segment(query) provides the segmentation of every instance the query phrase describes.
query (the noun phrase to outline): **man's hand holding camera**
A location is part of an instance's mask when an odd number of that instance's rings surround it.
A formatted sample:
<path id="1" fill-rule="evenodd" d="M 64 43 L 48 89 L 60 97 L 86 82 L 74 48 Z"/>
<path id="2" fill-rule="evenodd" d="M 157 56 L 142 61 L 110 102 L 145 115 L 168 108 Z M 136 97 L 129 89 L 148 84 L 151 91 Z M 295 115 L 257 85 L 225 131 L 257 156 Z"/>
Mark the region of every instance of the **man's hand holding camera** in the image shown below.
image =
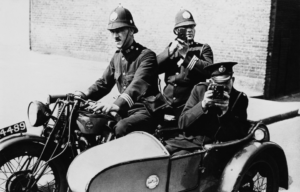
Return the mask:
<path id="1" fill-rule="evenodd" d="M 205 93 L 202 102 L 202 107 L 204 112 L 207 112 L 208 108 L 212 107 L 216 107 L 220 109 L 221 113 L 219 116 L 223 116 L 228 110 L 229 106 L 229 99 L 230 97 L 228 92 L 224 90 L 223 91 L 223 97 L 221 98 L 215 98 L 215 90 L 208 89 Z"/>
<path id="2" fill-rule="evenodd" d="M 189 45 L 185 42 L 182 40 L 177 38 L 177 39 L 172 42 L 169 48 L 169 54 L 172 55 L 174 54 L 177 49 L 178 51 L 178 52 L 184 59 L 188 51 L 189 47 Z"/>
<path id="3" fill-rule="evenodd" d="M 172 55 L 174 54 L 177 49 L 178 51 L 178 53 L 184 58 L 185 58 L 189 48 L 189 46 L 186 42 L 187 40 L 187 36 L 186 34 L 187 32 L 185 28 L 178 28 L 176 34 L 177 32 L 177 37 L 171 44 L 169 48 L 169 52 L 171 56 Z"/>
<path id="4" fill-rule="evenodd" d="M 177 39 L 178 43 L 179 41 L 178 47 L 178 51 L 180 55 L 184 58 L 185 58 L 188 52 L 189 46 L 187 43 L 180 39 Z"/>

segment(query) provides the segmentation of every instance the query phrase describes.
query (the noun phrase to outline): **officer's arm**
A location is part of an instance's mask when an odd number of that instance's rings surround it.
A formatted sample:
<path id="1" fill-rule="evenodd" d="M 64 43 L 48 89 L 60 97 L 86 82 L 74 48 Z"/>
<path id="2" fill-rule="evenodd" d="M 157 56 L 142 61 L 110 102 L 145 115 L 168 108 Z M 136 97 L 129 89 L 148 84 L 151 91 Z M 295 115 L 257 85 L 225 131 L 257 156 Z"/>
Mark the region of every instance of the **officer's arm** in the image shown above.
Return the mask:
<path id="1" fill-rule="evenodd" d="M 149 87 L 152 86 L 158 86 L 158 84 L 152 85 L 155 79 L 157 83 L 158 78 L 157 73 L 157 62 L 155 53 L 147 50 L 139 59 L 140 64 L 134 75 L 134 77 L 132 81 L 126 89 L 115 102 L 115 104 L 119 106 L 121 110 L 127 111 L 127 110 L 131 108 L 133 104 L 146 94 Z"/>
<path id="2" fill-rule="evenodd" d="M 114 73 L 114 69 L 113 60 L 112 60 L 109 65 L 104 72 L 101 78 L 99 79 L 84 92 L 84 93 L 87 97 L 88 98 L 95 101 L 100 99 L 109 93 L 115 84 Z"/>
<path id="3" fill-rule="evenodd" d="M 205 91 L 206 91 L 206 87 L 203 85 L 196 85 L 193 89 L 189 98 L 185 106 L 179 119 L 179 128 L 181 129 L 185 129 L 189 127 L 199 119 L 205 113 L 202 107 L 202 102 Z"/>
<path id="4" fill-rule="evenodd" d="M 201 54 L 201 49 L 197 51 L 200 52 L 197 54 L 195 54 L 195 51 L 189 51 L 187 54 L 187 55 L 184 60 L 182 65 L 184 66 L 192 72 L 198 74 L 202 74 L 206 77 L 209 75 L 203 68 L 209 65 L 213 64 L 213 54 L 212 50 L 210 46 L 206 44 L 204 44 L 202 48 L 202 52 Z M 202 56 L 200 59 L 200 53 Z"/>
<path id="5" fill-rule="evenodd" d="M 157 55 L 158 69 L 158 73 L 160 74 L 165 73 L 168 69 L 169 66 L 170 68 L 170 60 L 171 54 L 170 56 L 169 49 L 170 45 L 166 47 L 161 53 Z"/>

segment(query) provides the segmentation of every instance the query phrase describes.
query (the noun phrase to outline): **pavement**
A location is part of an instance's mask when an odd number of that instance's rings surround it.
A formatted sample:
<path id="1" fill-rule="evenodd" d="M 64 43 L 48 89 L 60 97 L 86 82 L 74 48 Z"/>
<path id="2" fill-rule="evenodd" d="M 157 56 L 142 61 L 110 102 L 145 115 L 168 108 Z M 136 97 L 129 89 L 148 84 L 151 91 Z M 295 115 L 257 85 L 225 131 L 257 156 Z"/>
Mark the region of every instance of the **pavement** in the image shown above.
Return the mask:
<path id="1" fill-rule="evenodd" d="M 300 92 L 298 93 L 288 95 L 277 98 L 271 99 L 273 100 L 259 99 L 263 97 L 262 93 L 242 87 L 239 85 L 234 86 L 239 90 L 245 92 L 249 98 L 249 103 L 247 111 L 248 113 L 248 119 L 254 121 L 261 121 L 266 125 L 270 124 L 287 119 L 295 117 L 300 115 Z"/>
<path id="2" fill-rule="evenodd" d="M 283 102 L 279 101 L 274 101 L 261 99 L 253 98 L 250 97 L 249 101 L 248 112 L 248 119 L 250 120 L 257 121 L 261 121 L 267 125 L 273 123 L 280 121 L 300 115 L 300 101 L 292 102 L 287 101 Z"/>
<path id="3" fill-rule="evenodd" d="M 13 46 L 4 45 L 0 45 L 0 69 L 5 67 L 16 68 L 28 67 L 29 65 L 32 69 L 36 70 L 40 68 L 43 76 L 47 76 L 45 69 L 52 70 L 56 68 L 59 70 L 59 68 L 69 69 L 73 72 L 78 73 L 83 69 L 90 70 L 94 72 L 97 71 L 97 74 L 100 76 L 106 67 L 107 62 L 93 61 L 84 60 L 75 58 L 58 55 L 52 55 L 40 53 L 35 52 Z M 248 95 L 249 99 L 248 114 L 248 119 L 254 121 L 261 121 L 266 124 L 270 124 L 279 121 L 296 116 L 300 114 L 300 94 L 297 94 L 280 98 L 276 100 L 272 100 L 258 99 L 257 97 L 261 96 L 261 93 L 252 90 L 246 89 L 237 84 L 235 87 L 239 90 L 244 92 Z M 113 94 L 117 95 L 116 89 Z M 0 85 L 5 86 L 5 84 L 0 84 Z M 4 80 L 0 82 L 5 82 L 4 78 Z M 73 81 L 70 78 L 69 81 Z M 1 119 L 6 117 L 0 117 Z M 85 78 L 81 76 L 80 78 Z"/>

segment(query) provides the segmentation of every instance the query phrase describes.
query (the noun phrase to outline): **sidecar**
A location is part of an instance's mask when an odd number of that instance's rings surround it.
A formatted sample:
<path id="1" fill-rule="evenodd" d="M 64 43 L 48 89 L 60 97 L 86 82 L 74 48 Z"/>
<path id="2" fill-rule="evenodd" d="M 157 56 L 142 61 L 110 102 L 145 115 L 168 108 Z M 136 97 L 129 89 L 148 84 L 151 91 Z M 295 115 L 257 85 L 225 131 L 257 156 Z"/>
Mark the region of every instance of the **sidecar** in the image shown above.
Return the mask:
<path id="1" fill-rule="evenodd" d="M 144 132 L 134 132 L 116 140 L 94 147 L 77 156 L 71 164 L 68 170 L 67 177 L 70 191 L 75 192 L 148 192 L 174 192 L 182 191 L 201 192 L 205 192 L 218 191 L 222 192 L 241 191 L 278 191 L 279 187 L 288 189 L 288 170 L 286 158 L 284 152 L 280 146 L 275 143 L 269 141 L 269 133 L 267 128 L 264 124 L 259 124 L 250 131 L 248 136 L 242 139 L 225 143 L 206 145 L 205 148 L 199 149 L 192 153 L 178 156 L 171 156 L 162 144 L 153 136 Z"/>

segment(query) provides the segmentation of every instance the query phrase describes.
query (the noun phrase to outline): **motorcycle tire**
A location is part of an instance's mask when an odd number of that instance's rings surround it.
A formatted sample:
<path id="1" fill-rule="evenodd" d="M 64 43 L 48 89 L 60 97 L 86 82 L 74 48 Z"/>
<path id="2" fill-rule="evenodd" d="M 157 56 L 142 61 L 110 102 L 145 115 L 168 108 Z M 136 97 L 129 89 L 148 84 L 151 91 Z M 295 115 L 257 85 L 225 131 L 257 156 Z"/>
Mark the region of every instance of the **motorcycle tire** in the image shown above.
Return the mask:
<path id="1" fill-rule="evenodd" d="M 30 143 L 26 143 L 18 146 L 11 147 L 0 152 L 0 192 L 24 192 L 29 182 L 29 176 L 31 172 L 33 166 L 39 157 L 43 149 L 43 145 Z M 66 192 L 67 190 L 66 174 L 67 168 L 60 159 L 55 159 L 49 163 L 41 178 L 34 184 L 32 181 L 31 183 L 33 187 L 26 191 L 32 192 Z M 42 159 L 40 164 L 37 170 L 41 170 L 46 161 L 45 159 Z"/>
<path id="2" fill-rule="evenodd" d="M 269 192 L 278 192 L 279 188 L 278 184 L 279 182 L 279 169 L 274 159 L 270 156 L 264 155 L 265 156 L 260 156 L 256 158 L 250 163 L 246 166 L 240 178 L 241 179 L 239 184 L 236 188 L 236 191 L 243 192 L 254 192 L 258 191 Z"/>

